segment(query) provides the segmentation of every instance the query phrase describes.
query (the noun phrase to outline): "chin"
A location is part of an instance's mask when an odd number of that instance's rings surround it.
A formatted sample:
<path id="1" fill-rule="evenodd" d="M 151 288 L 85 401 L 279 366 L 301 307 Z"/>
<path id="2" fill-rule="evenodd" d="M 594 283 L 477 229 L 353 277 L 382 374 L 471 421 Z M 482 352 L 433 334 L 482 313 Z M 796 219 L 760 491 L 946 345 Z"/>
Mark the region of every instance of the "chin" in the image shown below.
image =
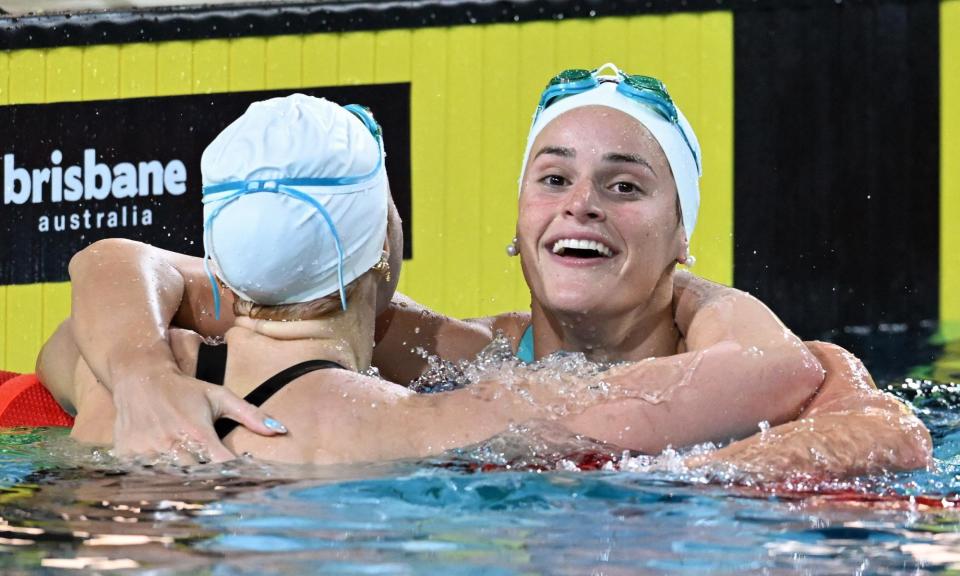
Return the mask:
<path id="1" fill-rule="evenodd" d="M 603 308 L 608 302 L 598 292 L 582 289 L 574 290 L 548 290 L 545 298 L 541 300 L 542 307 L 546 310 L 558 313 L 572 315 L 598 313 L 603 312 Z"/>

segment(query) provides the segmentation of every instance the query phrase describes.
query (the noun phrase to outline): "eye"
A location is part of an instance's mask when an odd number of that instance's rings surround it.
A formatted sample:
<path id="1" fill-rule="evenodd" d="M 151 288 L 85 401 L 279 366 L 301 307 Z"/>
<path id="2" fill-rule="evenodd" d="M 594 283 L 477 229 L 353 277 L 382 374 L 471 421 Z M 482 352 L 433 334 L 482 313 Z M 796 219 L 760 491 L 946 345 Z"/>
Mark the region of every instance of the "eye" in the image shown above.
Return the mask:
<path id="1" fill-rule="evenodd" d="M 610 189 L 620 195 L 640 195 L 643 191 L 638 186 L 632 183 L 624 181 L 615 182 Z"/>
<path id="2" fill-rule="evenodd" d="M 559 187 L 567 185 L 570 182 L 562 176 L 555 174 L 551 174 L 541 178 L 540 182 L 548 186 L 555 187 Z"/>

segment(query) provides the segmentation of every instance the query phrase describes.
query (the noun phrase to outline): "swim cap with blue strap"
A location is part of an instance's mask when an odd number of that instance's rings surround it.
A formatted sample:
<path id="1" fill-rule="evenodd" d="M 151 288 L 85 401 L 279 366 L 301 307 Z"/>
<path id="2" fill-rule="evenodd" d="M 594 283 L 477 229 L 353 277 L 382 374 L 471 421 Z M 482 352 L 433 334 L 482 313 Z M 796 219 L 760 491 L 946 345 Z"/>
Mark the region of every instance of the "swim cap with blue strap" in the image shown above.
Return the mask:
<path id="1" fill-rule="evenodd" d="M 339 291 L 342 308 L 346 309 L 345 287 L 379 261 L 386 235 L 388 189 L 380 129 L 367 110 L 355 105 L 342 107 L 326 100 L 297 94 L 252 104 L 244 114 L 224 130 L 205 150 L 201 163 L 204 187 L 204 264 L 212 283 L 214 274 L 240 298 L 264 305 L 290 304 L 310 301 Z M 215 313 L 219 319 L 219 293 L 214 287 Z"/>

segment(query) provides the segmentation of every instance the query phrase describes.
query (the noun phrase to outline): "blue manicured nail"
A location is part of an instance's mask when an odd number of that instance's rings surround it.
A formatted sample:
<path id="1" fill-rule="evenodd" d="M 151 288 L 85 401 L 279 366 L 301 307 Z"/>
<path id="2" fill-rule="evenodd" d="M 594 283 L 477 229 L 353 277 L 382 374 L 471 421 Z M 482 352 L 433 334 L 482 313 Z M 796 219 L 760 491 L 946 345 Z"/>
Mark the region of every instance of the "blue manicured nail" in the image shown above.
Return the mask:
<path id="1" fill-rule="evenodd" d="M 287 433 L 288 431 L 286 427 L 280 422 L 271 417 L 268 417 L 263 420 L 263 424 L 268 428 L 273 431 L 280 433 Z"/>

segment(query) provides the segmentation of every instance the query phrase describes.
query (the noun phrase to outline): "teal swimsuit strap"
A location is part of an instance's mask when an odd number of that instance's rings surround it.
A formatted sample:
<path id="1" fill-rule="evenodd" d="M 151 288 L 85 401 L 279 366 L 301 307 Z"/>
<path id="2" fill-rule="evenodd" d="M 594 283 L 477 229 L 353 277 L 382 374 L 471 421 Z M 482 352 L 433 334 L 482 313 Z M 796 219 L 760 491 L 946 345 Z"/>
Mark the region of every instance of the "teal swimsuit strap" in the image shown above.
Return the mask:
<path id="1" fill-rule="evenodd" d="M 525 330 L 521 339 L 515 356 L 523 363 L 531 364 L 535 361 L 534 352 L 534 337 L 532 325 L 531 323 Z"/>

